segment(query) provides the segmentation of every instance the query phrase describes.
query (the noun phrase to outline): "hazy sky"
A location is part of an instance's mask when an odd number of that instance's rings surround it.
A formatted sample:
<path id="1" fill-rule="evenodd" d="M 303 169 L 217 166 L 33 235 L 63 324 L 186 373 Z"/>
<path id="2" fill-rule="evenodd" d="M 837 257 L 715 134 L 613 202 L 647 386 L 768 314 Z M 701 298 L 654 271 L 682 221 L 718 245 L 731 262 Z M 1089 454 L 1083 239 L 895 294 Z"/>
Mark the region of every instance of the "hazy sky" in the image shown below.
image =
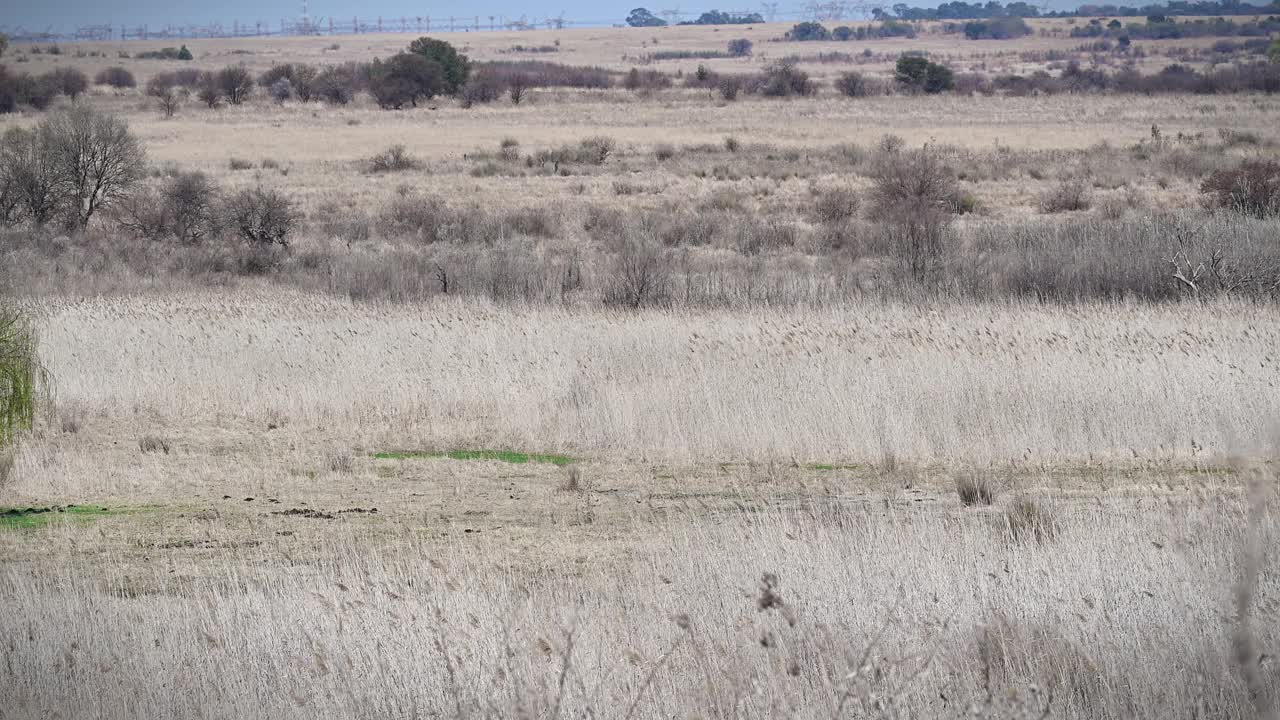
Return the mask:
<path id="1" fill-rule="evenodd" d="M 301 0 L 226 0 L 219 2 L 188 0 L 0 0 L 0 29 L 22 27 L 32 31 L 42 31 L 50 25 L 57 31 L 67 31 L 83 25 L 102 24 L 138 26 L 145 23 L 152 27 L 220 22 L 229 28 L 234 20 L 251 25 L 260 20 L 277 28 L 281 18 L 295 18 L 301 15 Z M 625 0 L 603 3 L 584 0 L 447 0 L 443 2 L 417 3 L 404 0 L 375 0 L 371 2 L 338 2 L 334 0 L 311 0 L 309 10 L 312 17 L 341 19 L 348 24 L 356 14 L 362 22 L 373 22 L 380 15 L 386 20 L 403 17 L 429 16 L 435 19 L 453 15 L 474 17 L 478 12 L 486 23 L 488 15 L 527 16 L 531 19 L 557 15 L 563 10 L 565 19 L 596 25 L 620 22 L 633 7 L 642 4 L 654 11 L 678 8 L 683 12 L 698 12 L 714 8 L 761 11 L 760 3 L 704 0 L 699 4 L 678 2 L 674 0 Z M 791 3 L 779 2 L 778 7 L 783 20 L 800 14 L 804 1 Z M 1055 0 L 1051 7 L 1074 7 L 1078 2 Z M 922 6 L 935 6 L 938 0 L 907 3 Z M 886 7 L 898 0 L 885 0 Z"/>

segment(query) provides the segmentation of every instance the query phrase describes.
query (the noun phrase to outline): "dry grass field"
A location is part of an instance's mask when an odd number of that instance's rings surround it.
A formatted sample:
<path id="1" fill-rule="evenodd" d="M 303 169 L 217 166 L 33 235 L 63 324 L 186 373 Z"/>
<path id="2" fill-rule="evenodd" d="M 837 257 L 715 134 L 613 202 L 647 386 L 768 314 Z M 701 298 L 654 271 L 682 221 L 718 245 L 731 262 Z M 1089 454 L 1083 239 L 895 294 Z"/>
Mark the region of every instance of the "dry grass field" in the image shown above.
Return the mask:
<path id="1" fill-rule="evenodd" d="M 140 88 L 175 62 L 119 57 L 175 42 L 88 43 L 54 55 L 14 46 L 22 72 L 123 65 L 137 75 L 137 89 L 94 88 L 75 102 L 122 117 L 147 153 L 148 172 L 134 192 L 158 192 L 182 173 L 199 170 L 223 196 L 260 187 L 285 193 L 300 215 L 288 248 L 256 249 L 218 236 L 184 242 L 138 236 L 116 203 L 82 231 L 22 224 L 0 232 L 0 285 L 35 327 L 50 400 L 0 464 L 0 718 L 1274 718 L 1280 705 L 1280 612 L 1274 504 L 1280 473 L 1280 219 L 1216 207 L 1204 185 L 1217 171 L 1276 158 L 1279 100 L 1268 94 L 839 95 L 831 83 L 850 68 L 888 79 L 900 52 L 922 49 L 960 72 L 1061 72 L 1067 59 L 1091 60 L 1065 20 L 1044 20 L 1019 41 L 968 41 L 926 23 L 917 39 L 781 43 L 787 25 L 443 34 L 475 60 L 533 59 L 612 70 L 755 72 L 791 54 L 819 85 L 816 96 L 726 98 L 707 89 L 535 88 L 517 106 L 504 99 L 467 108 L 448 96 L 389 112 L 362 94 L 346 105 L 271 101 L 260 87 L 246 103 L 209 109 L 191 97 L 168 119 Z M 255 75 L 283 62 L 329 64 L 392 56 L 414 35 L 189 41 L 201 71 L 243 62 Z M 886 176 L 918 166 L 950 182 L 931 204 L 886 206 Z M 950 209 L 924 271 L 893 233 L 942 204 Z M 1133 66 L 1148 74 L 1214 40 L 1144 41 Z M 645 61 L 654 50 L 720 50 L 736 36 L 756 43 L 751 58 Z M 398 143 L 412 161 L 396 172 L 375 171 L 373 157 Z M 0 130 L 32 127 L 48 116 L 28 110 L 0 116 Z"/>

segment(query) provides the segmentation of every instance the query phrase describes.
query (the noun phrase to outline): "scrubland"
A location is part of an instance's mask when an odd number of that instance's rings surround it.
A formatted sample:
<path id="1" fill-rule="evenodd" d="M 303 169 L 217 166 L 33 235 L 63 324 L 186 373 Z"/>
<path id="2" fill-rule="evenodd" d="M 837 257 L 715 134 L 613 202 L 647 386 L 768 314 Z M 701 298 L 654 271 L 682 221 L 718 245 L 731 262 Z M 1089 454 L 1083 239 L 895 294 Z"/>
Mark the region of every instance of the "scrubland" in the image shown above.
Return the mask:
<path id="1" fill-rule="evenodd" d="M 846 43 L 776 43 L 785 26 L 480 33 L 449 37 L 477 60 L 512 58 L 515 44 L 557 47 L 551 62 L 691 74 L 699 61 L 642 61 L 653 50 L 712 50 L 739 36 L 756 43 L 752 58 L 707 60 L 714 72 L 756 71 L 781 55 L 848 51 L 848 62 L 799 61 L 820 85 L 815 96 L 725 98 L 705 88 L 533 88 L 525 99 L 464 106 L 447 96 L 386 112 L 362 95 L 343 105 L 266 98 L 209 110 L 189 100 L 169 119 L 138 89 L 93 89 L 75 102 L 124 118 L 146 152 L 146 176 L 81 229 L 18 223 L 0 232 L 0 286 L 35 327 L 49 398 L 29 433 L 0 455 L 0 717 L 467 717 L 612 718 L 707 717 L 1267 718 L 1275 714 L 1277 619 L 1274 500 L 1280 439 L 1280 208 L 1257 191 L 1277 153 L 1273 94 L 837 95 L 830 83 L 844 69 L 886 74 L 902 50 L 921 49 L 965 72 L 1027 71 L 1090 56 L 1063 21 L 1036 21 L 1037 34 L 1014 41 L 965 41 L 923 26 L 919 38 Z M 339 62 L 395 53 L 413 36 L 191 41 L 200 70 L 243 60 L 256 74 L 282 62 Z M 246 243 L 218 214 L 238 198 L 287 200 L 287 243 Z M 115 57 L 155 42 L 26 55 L 29 70 L 126 64 L 144 81 L 170 64 Z M 1146 73 L 1209 42 L 1152 40 L 1133 64 Z M 195 217 L 179 231 L 147 211 L 173 207 Z M 42 114 L 0 115 L 2 128 L 35 126 Z"/>

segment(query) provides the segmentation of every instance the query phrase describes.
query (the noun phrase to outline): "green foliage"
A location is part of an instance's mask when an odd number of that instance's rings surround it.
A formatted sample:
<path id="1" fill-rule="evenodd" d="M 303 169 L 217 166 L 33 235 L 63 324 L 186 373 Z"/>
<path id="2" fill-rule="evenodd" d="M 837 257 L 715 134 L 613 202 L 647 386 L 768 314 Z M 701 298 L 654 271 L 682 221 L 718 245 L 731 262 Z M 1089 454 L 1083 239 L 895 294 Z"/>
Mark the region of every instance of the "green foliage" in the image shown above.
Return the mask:
<path id="1" fill-rule="evenodd" d="M 21 530 L 44 528 L 57 518 L 62 518 L 81 523 L 100 518 L 154 509 L 153 506 L 140 506 L 129 508 L 111 508 L 98 505 L 68 505 L 44 507 L 0 507 L 0 529 Z"/>
<path id="2" fill-rule="evenodd" d="M 453 451 L 392 451 L 373 453 L 372 457 L 376 459 L 388 459 L 392 460 L 409 459 L 444 458 L 456 460 L 492 460 L 516 464 L 538 463 L 564 466 L 572 463 L 575 459 L 567 455 L 530 453 L 500 450 L 455 450 Z"/>
<path id="3" fill-rule="evenodd" d="M 39 361 L 37 350 L 37 340 L 34 330 L 16 309 L 0 306 L 0 448 L 13 443 L 21 432 L 30 429 L 43 403 L 43 394 L 47 385 L 45 372 Z"/>
<path id="4" fill-rule="evenodd" d="M 1033 29 L 1020 17 L 1004 17 L 965 23 L 963 30 L 966 37 L 971 40 L 986 39 L 1012 39 L 1022 37 L 1031 33 Z"/>
<path id="5" fill-rule="evenodd" d="M 923 57 L 907 55 L 902 55 L 897 62 L 895 70 L 895 77 L 896 81 L 911 90 L 934 94 L 952 89 L 954 85 L 954 76 L 950 69 L 942 65 L 930 61 Z"/>
<path id="6" fill-rule="evenodd" d="M 823 41 L 831 39 L 831 33 L 821 23 L 805 21 L 794 25 L 792 29 L 786 33 L 786 39 L 793 41 Z"/>
<path id="7" fill-rule="evenodd" d="M 9 43 L 9 39 L 7 35 L 3 33 L 0 33 L 0 57 L 2 57 L 7 50 Z"/>
<path id="8" fill-rule="evenodd" d="M 440 64 L 419 54 L 399 53 L 384 62 L 378 59 L 374 60 L 370 69 L 369 91 L 382 109 L 401 109 L 406 103 L 416 107 L 418 99 L 429 99 L 442 92 L 445 86 L 444 72 Z"/>
<path id="9" fill-rule="evenodd" d="M 180 47 L 177 57 L 177 59 L 183 61 L 189 61 L 194 59 L 192 54 L 185 44 Z"/>
<path id="10" fill-rule="evenodd" d="M 1269 50 L 1269 57 L 1272 63 L 1280 63 L 1280 36 L 1273 41 L 1273 42 Z"/>
<path id="11" fill-rule="evenodd" d="M 763 23 L 764 19 L 759 13 L 737 12 L 725 12 L 713 9 L 703 13 L 696 20 L 680 23 L 684 25 L 722 25 Z"/>
<path id="12" fill-rule="evenodd" d="M 666 21 L 653 15 L 647 8 L 642 7 L 633 9 L 625 20 L 630 27 L 659 27 L 668 25 Z"/>
<path id="13" fill-rule="evenodd" d="M 411 42 L 408 51 L 438 64 L 443 75 L 443 94 L 455 95 L 466 83 L 471 70 L 471 64 L 467 57 L 461 54 L 448 42 L 426 37 L 421 37 Z"/>

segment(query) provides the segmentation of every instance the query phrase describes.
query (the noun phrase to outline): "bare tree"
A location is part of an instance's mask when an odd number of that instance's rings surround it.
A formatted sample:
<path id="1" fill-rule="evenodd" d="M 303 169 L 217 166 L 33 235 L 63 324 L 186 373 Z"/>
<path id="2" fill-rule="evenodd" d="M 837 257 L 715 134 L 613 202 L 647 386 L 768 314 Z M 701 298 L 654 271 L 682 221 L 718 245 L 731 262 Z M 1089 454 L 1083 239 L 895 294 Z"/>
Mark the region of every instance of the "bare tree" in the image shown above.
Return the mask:
<path id="1" fill-rule="evenodd" d="M 217 73 L 217 85 L 221 95 L 226 97 L 231 104 L 238 105 L 248 98 L 253 91 L 254 81 L 250 72 L 243 66 L 228 66 Z"/>
<path id="2" fill-rule="evenodd" d="M 632 238 L 625 241 L 616 254 L 610 283 L 605 294 L 605 302 L 635 308 L 663 302 L 667 298 L 670 269 L 669 259 L 661 246 L 651 239 Z"/>
<path id="3" fill-rule="evenodd" d="M 508 79 L 508 94 L 513 105 L 519 105 L 524 98 L 531 84 L 531 79 L 526 73 L 515 73 Z"/>
<path id="4" fill-rule="evenodd" d="M 68 223 L 80 228 L 86 227 L 96 210 L 119 197 L 142 176 L 145 163 L 145 153 L 138 139 L 130 133 L 125 121 L 87 106 L 76 106 L 44 119 L 38 128 L 45 151 L 49 153 L 56 170 L 59 190 L 72 206 L 68 208 Z"/>
<path id="5" fill-rule="evenodd" d="M 12 220 L 19 211 L 23 212 L 38 226 L 46 224 L 58 212 L 61 196 L 59 189 L 59 173 L 53 157 L 43 140 L 43 134 L 39 128 L 33 129 L 11 128 L 0 142 L 0 182 L 15 205 L 8 214 Z"/>
<path id="6" fill-rule="evenodd" d="M 170 118 L 174 116 L 180 105 L 180 93 L 168 77 L 161 75 L 156 75 L 147 83 L 146 94 L 155 99 L 161 111 L 165 118 Z"/>
<path id="7" fill-rule="evenodd" d="M 140 237 L 155 241 L 171 238 L 185 244 L 195 244 L 218 231 L 218 188 L 201 172 L 184 172 L 176 175 L 166 181 L 159 191 L 148 189 L 133 193 L 121 202 L 116 218 L 118 224 Z"/>
<path id="8" fill-rule="evenodd" d="M 956 192 L 954 176 L 931 147 L 915 151 L 883 151 L 873 176 L 872 211 L 873 218 L 883 223 L 894 245 L 897 256 L 916 279 L 923 280 L 938 268 L 943 255 L 946 232 L 951 216 L 948 201 Z"/>
<path id="9" fill-rule="evenodd" d="M 207 71 L 202 73 L 197 84 L 196 95 L 210 109 L 216 108 L 222 96 L 218 80 L 217 74 Z"/>
<path id="10" fill-rule="evenodd" d="M 228 198 L 224 205 L 225 220 L 230 229 L 246 241 L 259 246 L 288 245 L 288 237 L 301 219 L 290 198 L 276 191 L 259 188 L 244 190 Z"/>

